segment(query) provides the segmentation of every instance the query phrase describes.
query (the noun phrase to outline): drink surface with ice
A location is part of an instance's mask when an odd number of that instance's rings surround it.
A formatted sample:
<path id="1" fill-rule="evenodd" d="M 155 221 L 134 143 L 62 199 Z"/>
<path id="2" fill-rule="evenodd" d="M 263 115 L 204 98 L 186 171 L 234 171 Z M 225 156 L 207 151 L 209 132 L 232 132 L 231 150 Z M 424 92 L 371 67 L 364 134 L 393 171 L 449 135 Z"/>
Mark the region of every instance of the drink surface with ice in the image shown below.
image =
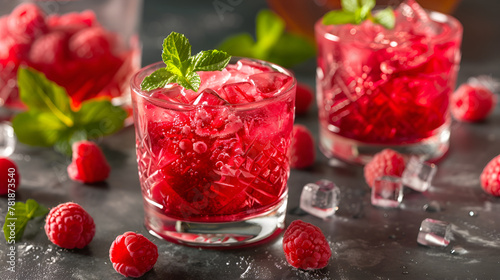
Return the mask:
<path id="1" fill-rule="evenodd" d="M 364 154 L 361 148 L 356 152 L 350 151 L 361 146 L 399 146 L 412 145 L 428 141 L 443 141 L 437 144 L 439 151 L 435 151 L 431 158 L 443 154 L 447 148 L 450 118 L 448 110 L 449 96 L 455 86 L 460 56 L 460 48 L 462 28 L 457 20 L 442 14 L 424 11 L 415 1 L 410 0 L 402 3 L 395 11 L 396 21 L 394 29 L 389 30 L 368 20 L 358 25 L 347 24 L 326 26 L 319 22 L 315 26 L 318 45 L 318 57 L 317 82 L 320 128 L 321 147 L 324 153 L 329 156 L 335 155 L 345 159 L 361 162 L 366 160 L 356 158 L 357 154 Z"/>
<path id="2" fill-rule="evenodd" d="M 251 60 L 242 59 L 220 71 L 200 72 L 201 82 L 198 92 L 187 90 L 176 84 L 169 84 L 165 87 L 148 92 L 140 92 L 132 86 L 134 91 L 133 98 L 140 180 L 146 209 L 150 217 L 156 217 L 167 227 L 168 221 L 215 223 L 233 222 L 248 219 L 265 213 L 286 202 L 287 189 L 286 184 L 289 174 L 288 152 L 291 140 L 294 116 L 295 82 L 290 73 L 285 70 Z M 147 74 L 164 65 L 160 63 L 147 68 L 143 72 Z M 139 83 L 145 74 L 140 73 L 133 78 Z"/>

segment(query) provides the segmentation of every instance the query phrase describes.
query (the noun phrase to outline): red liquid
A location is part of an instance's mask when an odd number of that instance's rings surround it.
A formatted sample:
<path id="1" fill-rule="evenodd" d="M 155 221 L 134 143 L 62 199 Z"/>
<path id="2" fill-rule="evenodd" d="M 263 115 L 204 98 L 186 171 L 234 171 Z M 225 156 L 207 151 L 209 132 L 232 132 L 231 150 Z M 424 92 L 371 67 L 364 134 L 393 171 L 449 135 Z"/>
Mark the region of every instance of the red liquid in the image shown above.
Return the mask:
<path id="1" fill-rule="evenodd" d="M 318 45 L 318 67 L 320 71 L 318 78 L 319 109 L 321 125 L 332 133 L 346 138 L 369 144 L 407 144 L 419 142 L 437 134 L 441 128 L 449 123 L 448 103 L 450 93 L 454 90 L 460 55 L 461 27 L 458 22 L 432 22 L 432 27 L 425 25 L 421 19 L 405 20 L 397 10 L 398 19 L 394 30 L 389 31 L 368 21 L 359 26 L 345 25 L 324 27 L 319 21 L 316 26 Z"/>
<path id="2" fill-rule="evenodd" d="M 218 222 L 237 221 L 261 214 L 280 202 L 286 192 L 286 184 L 289 174 L 288 152 L 291 139 L 295 90 L 291 77 L 287 76 L 286 80 L 272 79 L 275 72 L 256 73 L 248 88 L 241 86 L 246 82 L 228 80 L 224 72 L 204 72 L 202 76 L 202 83 L 215 74 L 217 78 L 208 90 L 198 93 L 187 91 L 186 98 L 181 97 L 177 87 L 152 93 L 157 98 L 165 99 L 160 101 L 135 95 L 134 107 L 136 120 L 137 146 L 140 178 L 144 197 L 159 212 L 173 219 L 187 221 Z M 254 84 L 263 83 L 263 75 L 286 91 L 273 97 L 266 97 L 264 92 L 271 84 L 261 85 L 255 93 Z M 233 84 L 244 90 L 238 93 L 240 97 L 262 99 L 258 104 L 235 98 L 236 92 L 230 95 L 227 87 L 234 88 Z M 171 110 L 173 102 L 167 102 L 167 107 L 161 108 L 170 97 L 190 104 L 176 103 L 185 109 Z M 247 103 L 245 109 L 230 106 L 222 97 L 242 103 Z M 213 105 L 204 105 L 202 100 Z M 215 88 L 217 93 L 212 94 Z"/>

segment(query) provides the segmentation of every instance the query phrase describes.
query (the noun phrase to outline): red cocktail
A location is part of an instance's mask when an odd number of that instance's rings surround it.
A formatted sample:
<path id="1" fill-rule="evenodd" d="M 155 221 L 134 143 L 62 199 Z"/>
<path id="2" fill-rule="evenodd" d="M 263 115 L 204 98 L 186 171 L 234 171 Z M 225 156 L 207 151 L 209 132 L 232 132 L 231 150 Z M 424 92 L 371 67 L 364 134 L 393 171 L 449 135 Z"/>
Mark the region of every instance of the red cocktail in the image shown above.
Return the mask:
<path id="1" fill-rule="evenodd" d="M 350 161 L 366 163 L 374 153 L 389 147 L 404 153 L 421 155 L 429 159 L 435 159 L 440 157 L 448 150 L 450 117 L 448 112 L 449 96 L 455 87 L 460 58 L 460 47 L 462 35 L 462 27 L 456 19 L 443 14 L 425 11 L 415 2 L 410 0 L 403 3 L 395 10 L 396 20 L 395 29 L 389 30 L 370 21 L 366 21 L 359 25 L 323 25 L 320 20 L 315 26 L 318 45 L 318 55 L 317 86 L 319 113 L 321 150 L 328 156 L 335 156 Z"/>
<path id="2" fill-rule="evenodd" d="M 139 172 L 144 201 L 147 227 L 154 233 L 167 239 L 192 245 L 211 246 L 242 245 L 262 240 L 278 232 L 283 228 L 289 171 L 288 155 L 294 118 L 295 80 L 291 73 L 275 65 L 255 60 L 242 59 L 220 71 L 198 72 L 201 77 L 201 84 L 198 91 L 187 90 L 176 84 L 169 84 L 165 87 L 147 92 L 140 90 L 140 84 L 146 76 L 166 65 L 159 63 L 143 68 L 132 80 L 134 114 Z"/>

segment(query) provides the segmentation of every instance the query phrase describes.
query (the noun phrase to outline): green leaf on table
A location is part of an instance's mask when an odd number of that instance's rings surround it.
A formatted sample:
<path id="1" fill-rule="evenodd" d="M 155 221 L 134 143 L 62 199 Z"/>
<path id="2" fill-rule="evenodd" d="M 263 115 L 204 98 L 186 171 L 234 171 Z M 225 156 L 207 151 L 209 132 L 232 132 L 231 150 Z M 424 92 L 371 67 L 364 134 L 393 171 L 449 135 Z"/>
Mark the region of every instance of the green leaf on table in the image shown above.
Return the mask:
<path id="1" fill-rule="evenodd" d="M 183 34 L 173 32 L 163 41 L 163 48 L 162 57 L 165 67 L 154 72 L 143 80 L 141 84 L 141 89 L 147 91 L 163 87 L 168 83 L 177 83 L 187 89 L 198 91 L 200 84 L 200 78 L 196 71 L 215 71 L 224 69 L 227 65 L 231 57 L 226 52 L 217 50 L 203 51 L 191 57 L 191 46 L 188 40 Z"/>
<path id="2" fill-rule="evenodd" d="M 42 217 L 46 215 L 49 211 L 47 208 L 39 204 L 33 199 L 28 199 L 25 203 L 21 202 L 17 202 L 12 206 L 7 208 L 7 213 L 3 227 L 5 237 L 7 241 L 13 240 L 17 241 L 21 239 L 21 238 L 24 233 L 27 223 L 32 219 L 38 217 Z M 14 233 L 13 235 L 10 233 Z"/>
<path id="3" fill-rule="evenodd" d="M 236 56 L 254 58 L 263 60 L 278 64 L 284 67 L 291 67 L 315 56 L 315 46 L 306 39 L 298 35 L 292 33 L 286 32 L 284 21 L 276 14 L 269 10 L 262 10 L 257 14 L 256 21 L 256 41 L 249 33 L 241 33 L 233 35 L 225 39 L 217 48 Z"/>
<path id="4" fill-rule="evenodd" d="M 368 19 L 389 29 L 394 28 L 395 22 L 395 17 L 394 12 L 391 7 L 389 7 L 373 14 L 372 11 L 375 6 L 375 0 L 352 0 L 342 0 L 341 2 L 342 10 L 333 10 L 324 15 L 322 22 L 325 25 L 356 24 L 359 24 Z"/>
<path id="5" fill-rule="evenodd" d="M 83 140 L 81 136 L 85 135 L 86 139 L 99 138 L 114 133 L 123 127 L 123 123 L 127 116 L 127 112 L 121 107 L 112 105 L 109 100 L 99 99 L 92 99 L 83 102 L 78 110 L 72 108 L 70 99 L 65 89 L 49 80 L 41 73 L 33 69 L 20 67 L 18 74 L 18 85 L 21 100 L 27 105 L 28 110 L 15 116 L 12 121 L 13 128 L 19 141 L 32 146 L 52 146 L 66 154 L 71 154 L 71 145 L 76 139 Z"/>

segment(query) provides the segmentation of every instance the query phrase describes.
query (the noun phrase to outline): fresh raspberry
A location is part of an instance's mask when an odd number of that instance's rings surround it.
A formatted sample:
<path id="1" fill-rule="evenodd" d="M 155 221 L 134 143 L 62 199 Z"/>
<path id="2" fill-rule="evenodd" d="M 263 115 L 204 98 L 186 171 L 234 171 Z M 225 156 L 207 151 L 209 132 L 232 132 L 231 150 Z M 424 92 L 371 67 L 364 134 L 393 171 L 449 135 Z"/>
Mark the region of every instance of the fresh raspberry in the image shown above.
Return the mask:
<path id="1" fill-rule="evenodd" d="M 318 227 L 300 220 L 295 220 L 288 227 L 284 234 L 283 241 L 283 247 L 287 261 L 294 267 L 307 270 L 324 268 L 328 263 L 331 256 L 331 249 L 323 233 Z"/>
<path id="2" fill-rule="evenodd" d="M 451 112 L 455 119 L 460 121 L 473 122 L 480 121 L 486 118 L 494 109 L 496 102 L 496 97 L 487 87 L 476 84 L 471 84 L 467 83 L 460 86 L 451 96 Z"/>
<path id="3" fill-rule="evenodd" d="M 500 155 L 494 158 L 486 165 L 481 174 L 480 179 L 481 185 L 484 191 L 492 195 L 496 196 L 500 196 Z"/>
<path id="4" fill-rule="evenodd" d="M 46 218 L 45 229 L 47 236 L 51 242 L 60 247 L 68 249 L 78 248 L 81 249 L 90 243 L 95 234 L 95 225 L 92 217 L 78 204 L 72 202 L 68 202 L 59 205 L 51 209 L 51 210 Z"/>
<path id="5" fill-rule="evenodd" d="M 384 149 L 384 150 L 374 155 L 373 159 L 369 163 L 365 165 L 364 170 L 364 174 L 365 180 L 371 188 L 375 179 L 382 176 L 387 175 L 400 177 L 405 169 L 405 161 L 402 155 L 393 150 L 389 149 Z"/>
<path id="6" fill-rule="evenodd" d="M 141 234 L 130 232 L 126 232 L 122 235 L 119 235 L 113 242 L 110 248 L 109 256 L 115 270 L 126 277 L 140 277 L 153 268 L 158 258 L 158 251 L 157 246 Z"/>
<path id="7" fill-rule="evenodd" d="M 111 40 L 111 36 L 103 28 L 99 27 L 90 27 L 82 30 L 72 36 L 69 42 L 69 48 L 75 58 L 90 60 L 91 59 L 97 59 L 105 55 L 109 55 L 111 50 L 112 43 Z"/>
<path id="8" fill-rule="evenodd" d="M 19 65 L 21 61 L 28 57 L 29 52 L 30 48 L 30 45 L 26 43 L 18 41 L 14 38 L 10 36 L 0 39 L 0 62 L 8 62 L 12 63 L 17 66 Z"/>
<path id="9" fill-rule="evenodd" d="M 74 12 L 61 15 L 54 14 L 47 17 L 47 24 L 50 28 L 61 26 L 80 26 L 84 28 L 89 27 L 97 26 L 99 25 L 97 21 L 95 13 L 91 10 L 87 10 L 80 12 Z"/>
<path id="10" fill-rule="evenodd" d="M 38 65 L 42 66 L 46 66 L 48 71 L 55 67 L 62 67 L 64 64 L 66 48 L 67 43 L 66 36 L 61 32 L 52 32 L 45 35 L 39 37 L 33 44 L 30 51 L 29 56 L 30 61 Z"/>
<path id="11" fill-rule="evenodd" d="M 303 114 L 307 113 L 308 110 L 312 103 L 313 99 L 313 92 L 311 88 L 307 85 L 301 83 L 297 83 L 296 97 L 295 104 L 295 110 L 296 114 Z"/>
<path id="12" fill-rule="evenodd" d="M 305 126 L 301 125 L 294 125 L 293 130 L 293 134 L 292 141 L 290 149 L 290 167 L 299 169 L 309 167 L 314 163 L 315 159 L 315 149 L 314 140 L 311 133 Z"/>
<path id="13" fill-rule="evenodd" d="M 72 162 L 67 168 L 69 177 L 73 180 L 85 183 L 94 183 L 106 180 L 110 172 L 110 167 L 100 148 L 95 143 L 88 141 L 80 141 L 74 143 L 72 147 L 73 153 L 72 158 Z"/>
<path id="14" fill-rule="evenodd" d="M 43 34 L 47 31 L 47 27 L 45 23 L 45 16 L 43 12 L 36 4 L 22 4 L 16 7 L 9 16 L 7 24 L 9 30 L 12 35 L 21 40 L 29 41 Z"/>
<path id="15" fill-rule="evenodd" d="M 9 193 L 13 193 L 17 188 L 19 186 L 20 178 L 17 165 L 14 162 L 7 158 L 0 158 L 0 195 L 5 195 Z"/>

